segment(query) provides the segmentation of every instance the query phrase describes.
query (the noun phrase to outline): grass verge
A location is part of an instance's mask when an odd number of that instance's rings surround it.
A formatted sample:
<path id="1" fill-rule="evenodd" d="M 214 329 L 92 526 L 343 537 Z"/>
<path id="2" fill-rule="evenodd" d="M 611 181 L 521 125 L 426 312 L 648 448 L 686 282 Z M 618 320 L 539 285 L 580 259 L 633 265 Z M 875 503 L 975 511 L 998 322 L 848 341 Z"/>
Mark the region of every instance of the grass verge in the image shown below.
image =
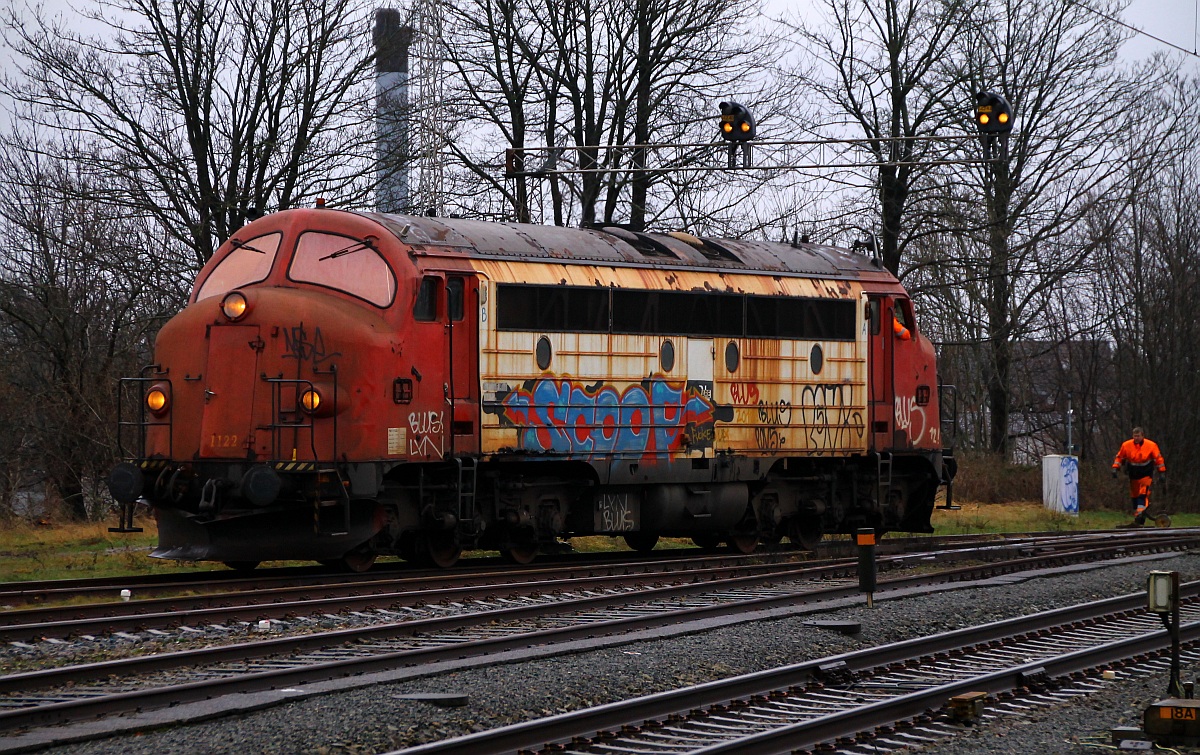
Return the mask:
<path id="1" fill-rule="evenodd" d="M 0 531 L 0 582 L 127 576 L 210 570 L 215 565 L 205 562 L 179 562 L 148 558 L 156 542 L 155 522 L 149 519 L 136 523 L 146 531 L 136 534 L 109 533 L 109 522 L 45 524 L 12 521 Z M 1103 510 L 1081 512 L 1079 516 L 1069 516 L 1047 510 L 1037 503 L 1016 502 L 1012 503 L 962 503 L 959 510 L 935 509 L 932 521 L 937 535 L 1002 533 L 1007 532 L 1109 529 L 1128 522 L 1129 516 L 1120 512 Z M 571 539 L 572 547 L 581 552 L 627 550 L 621 537 L 592 536 Z M 1200 527 L 1200 514 L 1172 514 L 1173 527 Z M 691 540 L 678 538 L 663 538 L 657 549 L 688 547 Z M 264 566 L 281 565 L 285 562 L 267 562 Z"/>

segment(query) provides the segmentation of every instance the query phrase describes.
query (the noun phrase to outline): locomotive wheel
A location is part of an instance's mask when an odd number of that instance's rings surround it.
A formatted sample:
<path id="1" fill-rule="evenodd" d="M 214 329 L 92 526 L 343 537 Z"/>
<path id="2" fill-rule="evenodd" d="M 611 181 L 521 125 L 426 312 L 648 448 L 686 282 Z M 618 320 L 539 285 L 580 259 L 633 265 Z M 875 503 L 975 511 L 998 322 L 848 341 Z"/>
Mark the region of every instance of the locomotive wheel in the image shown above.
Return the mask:
<path id="1" fill-rule="evenodd" d="M 710 534 L 704 534 L 702 535 L 696 535 L 691 538 L 693 543 L 700 548 L 704 550 L 715 550 L 721 544 L 721 540 L 719 536 Z"/>
<path id="2" fill-rule="evenodd" d="M 424 556 L 434 565 L 440 568 L 448 568 L 454 565 L 461 555 L 462 550 L 457 540 L 451 535 L 433 535 L 424 538 L 425 551 Z"/>
<path id="3" fill-rule="evenodd" d="M 376 559 L 376 554 L 372 552 L 362 551 L 350 551 L 344 555 L 341 559 L 335 562 L 343 568 L 355 573 L 360 573 L 368 571 L 374 563 Z"/>
<path id="4" fill-rule="evenodd" d="M 793 522 L 789 531 L 789 539 L 804 549 L 810 551 L 816 551 L 822 540 L 824 532 L 819 520 L 810 522 Z"/>
<path id="5" fill-rule="evenodd" d="M 752 553 L 756 550 L 759 540 L 757 535 L 736 535 L 728 537 L 727 542 L 731 550 L 738 554 L 748 555 Z"/>
<path id="6" fill-rule="evenodd" d="M 628 547 L 640 553 L 647 553 L 653 550 L 659 540 L 659 535 L 638 532 L 626 534 L 623 538 Z"/>
<path id="7" fill-rule="evenodd" d="M 512 563 L 520 565 L 526 565 L 532 562 L 538 553 L 538 547 L 535 542 L 534 544 L 518 545 L 513 545 L 507 548 L 501 548 L 500 553 L 503 558 Z"/>
<path id="8" fill-rule="evenodd" d="M 254 570 L 262 562 L 258 561 L 225 561 L 221 562 L 229 568 L 239 572 L 249 572 Z"/>

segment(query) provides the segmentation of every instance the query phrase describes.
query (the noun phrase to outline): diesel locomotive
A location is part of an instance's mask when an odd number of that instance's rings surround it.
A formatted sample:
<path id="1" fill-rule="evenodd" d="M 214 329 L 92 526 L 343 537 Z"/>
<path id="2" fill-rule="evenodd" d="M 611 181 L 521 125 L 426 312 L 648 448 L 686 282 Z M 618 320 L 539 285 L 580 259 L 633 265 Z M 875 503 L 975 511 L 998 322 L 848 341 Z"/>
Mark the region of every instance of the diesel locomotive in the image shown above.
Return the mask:
<path id="1" fill-rule="evenodd" d="M 934 347 L 917 326 L 905 288 L 874 257 L 826 245 L 704 238 L 684 232 L 642 233 L 619 227 L 569 228 L 308 208 L 281 211 L 249 223 L 223 244 L 197 277 L 187 307 L 160 329 L 151 366 L 122 382 L 121 424 L 124 460 L 110 473 L 109 490 L 122 505 L 147 504 L 157 517 L 159 558 L 220 561 L 244 569 L 274 559 L 311 559 L 362 571 L 383 553 L 449 567 L 465 548 L 493 549 L 521 564 L 575 535 L 620 535 L 636 550 L 650 550 L 662 535 L 748 552 L 785 537 L 811 548 L 827 533 L 853 533 L 858 527 L 928 533 L 936 491 L 953 480 L 953 456 L 944 448 Z"/>

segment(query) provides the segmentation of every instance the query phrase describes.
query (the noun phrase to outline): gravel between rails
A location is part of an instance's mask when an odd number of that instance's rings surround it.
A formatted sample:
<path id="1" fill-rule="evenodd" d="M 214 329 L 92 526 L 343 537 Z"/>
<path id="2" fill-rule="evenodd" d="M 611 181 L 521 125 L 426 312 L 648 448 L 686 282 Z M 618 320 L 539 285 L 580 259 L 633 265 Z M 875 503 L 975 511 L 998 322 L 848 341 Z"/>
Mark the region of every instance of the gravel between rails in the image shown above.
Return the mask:
<path id="1" fill-rule="evenodd" d="M 919 599 L 877 600 L 873 609 L 860 605 L 824 614 L 820 618 L 862 622 L 862 633 L 851 637 L 803 626 L 804 616 L 742 624 L 666 639 L 634 642 L 604 649 L 513 664 L 498 664 L 290 702 L 261 711 L 179 727 L 42 750 L 57 755 L 160 755 L 164 753 L 337 755 L 387 752 L 416 744 L 562 712 L 996 620 L 1144 590 L 1148 571 L 1156 569 L 1178 570 L 1184 581 L 1200 579 L 1200 555 L 1163 555 L 1119 565 L 1094 564 L 1087 569 L 1017 581 L 1012 577 L 996 579 L 991 586 L 954 590 Z M 1156 676 L 1110 683 L 1112 687 L 1068 705 L 1040 710 L 924 748 L 929 755 L 990 755 L 1004 753 L 1095 753 L 1113 726 L 1140 724 L 1142 708 L 1165 695 L 1166 678 Z M 466 707 L 446 708 L 402 697 L 420 693 L 469 694 Z M 1197 669 L 1183 667 L 1184 681 L 1194 678 Z"/>

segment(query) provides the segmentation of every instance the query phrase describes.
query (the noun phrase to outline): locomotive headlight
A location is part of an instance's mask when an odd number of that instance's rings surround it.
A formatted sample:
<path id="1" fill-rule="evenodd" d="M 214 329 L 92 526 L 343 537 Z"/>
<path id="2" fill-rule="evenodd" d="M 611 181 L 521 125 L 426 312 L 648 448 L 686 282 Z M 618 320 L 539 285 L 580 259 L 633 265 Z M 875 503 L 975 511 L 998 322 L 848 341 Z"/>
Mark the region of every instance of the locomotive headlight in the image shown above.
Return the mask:
<path id="1" fill-rule="evenodd" d="M 298 399 L 298 403 L 301 409 L 307 413 L 312 414 L 316 413 L 320 407 L 322 401 L 320 393 L 315 389 L 309 389 L 302 392 Z"/>
<path id="2" fill-rule="evenodd" d="M 221 308 L 224 315 L 231 321 L 237 321 L 245 315 L 248 309 L 248 304 L 244 295 L 236 290 L 227 294 L 223 299 L 221 303 Z"/>
<path id="3" fill-rule="evenodd" d="M 169 407 L 169 401 L 165 388 L 155 385 L 147 393 L 145 398 L 146 406 L 153 415 L 161 415 L 165 413 Z"/>

